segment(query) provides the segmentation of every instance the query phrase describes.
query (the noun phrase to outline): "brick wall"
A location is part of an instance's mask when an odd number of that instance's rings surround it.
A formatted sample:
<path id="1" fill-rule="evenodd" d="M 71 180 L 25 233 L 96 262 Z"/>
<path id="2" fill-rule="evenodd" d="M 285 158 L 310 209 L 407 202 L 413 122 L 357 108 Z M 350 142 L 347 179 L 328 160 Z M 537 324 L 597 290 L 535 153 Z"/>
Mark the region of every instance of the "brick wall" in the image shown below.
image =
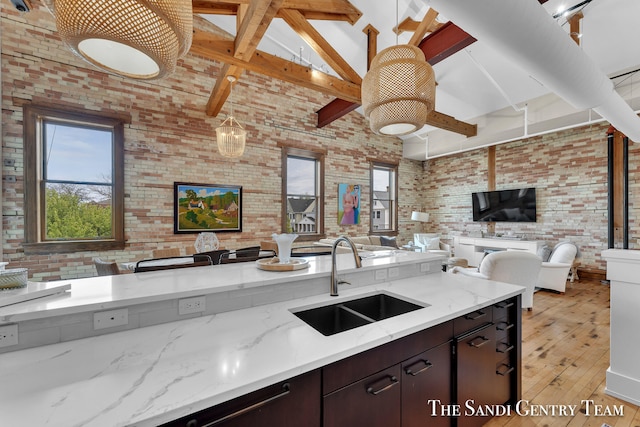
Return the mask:
<path id="1" fill-rule="evenodd" d="M 150 256 L 154 248 L 192 245 L 196 235 L 173 235 L 173 185 L 175 181 L 243 185 L 243 232 L 218 234 L 223 246 L 233 248 L 257 244 L 279 230 L 281 198 L 280 159 L 282 145 L 326 150 L 325 193 L 326 235 L 367 235 L 369 220 L 369 160 L 399 162 L 399 242 L 406 243 L 415 231 L 438 231 L 448 240 L 456 234 L 478 232 L 486 226 L 471 221 L 471 192 L 487 189 L 487 155 L 486 148 L 419 163 L 402 159 L 402 141 L 371 134 L 364 118 L 355 111 L 322 129 L 316 129 L 316 111 L 333 98 L 260 75 L 245 72 L 233 91 L 234 114 L 248 131 L 247 149 L 243 158 L 231 160 L 220 157 L 215 144 L 215 129 L 229 112 L 229 100 L 218 118 L 206 116 L 204 109 L 219 72 L 220 64 L 190 54 L 180 61 L 176 74 L 157 82 L 132 81 L 102 73 L 70 53 L 57 37 L 52 15 L 38 2 L 31 13 L 19 15 L 8 2 L 2 2 L 2 157 L 15 160 L 15 167 L 3 166 L 3 176 L 16 176 L 17 183 L 3 181 L 2 201 L 3 213 L 2 241 L 4 258 L 13 267 L 27 267 L 32 280 L 51 280 L 95 275 L 92 259 L 96 256 L 115 261 L 130 261 Z M 21 246 L 24 225 L 23 186 L 22 106 L 26 103 L 41 103 L 130 114 L 132 122 L 125 128 L 125 230 L 127 245 L 124 251 L 25 256 Z M 498 145 L 496 152 L 496 188 L 537 187 L 538 222 L 533 224 L 497 223 L 496 232 L 513 232 L 553 243 L 565 237 L 575 241 L 583 252 L 583 269 L 604 270 L 600 252 L 607 247 L 606 123 Z M 337 187 L 342 182 L 362 184 L 362 224 L 357 226 L 337 225 Z M 635 246 L 635 202 L 638 150 L 632 146 L 630 163 L 631 189 L 631 242 Z M 431 214 L 431 222 L 424 227 L 407 220 L 412 210 L 426 208 Z"/>
<path id="2" fill-rule="evenodd" d="M 223 247 L 236 248 L 257 244 L 281 229 L 281 146 L 291 146 L 326 151 L 325 190 L 325 231 L 328 236 L 368 234 L 369 226 L 369 160 L 400 163 L 400 188 L 401 214 L 405 215 L 419 198 L 421 162 L 402 160 L 402 142 L 396 138 L 381 137 L 369 132 L 366 120 L 356 111 L 322 129 L 316 128 L 316 111 L 331 101 L 331 97 L 246 71 L 234 88 L 232 98 L 234 115 L 249 132 L 244 157 L 229 160 L 219 155 L 215 140 L 215 129 L 229 113 L 230 104 L 228 100 L 218 118 L 206 116 L 204 110 L 222 65 L 190 54 L 180 61 L 177 72 L 168 78 L 153 82 L 133 81 L 102 73 L 72 54 L 57 38 L 53 17 L 39 2 L 29 14 L 18 14 L 8 2 L 2 2 L 2 157 L 15 159 L 15 167 L 3 167 L 3 174 L 17 177 L 16 183 L 3 182 L 3 254 L 10 267 L 28 267 L 31 280 L 51 280 L 95 275 L 92 259 L 96 257 L 119 261 L 131 261 L 151 256 L 152 250 L 161 247 L 192 247 L 196 235 L 173 234 L 173 182 L 186 182 L 241 185 L 243 189 L 243 229 L 241 233 L 217 233 Z M 125 250 L 119 251 L 25 256 L 21 245 L 24 227 L 23 186 L 22 107 L 27 102 L 130 114 L 131 122 L 125 129 Z M 362 184 L 362 224 L 355 226 L 337 225 L 337 189 L 341 182 Z M 415 224 L 403 222 L 400 240 L 407 242 Z"/>
<path id="3" fill-rule="evenodd" d="M 495 233 L 505 233 L 526 234 L 530 239 L 546 241 L 551 247 L 562 239 L 569 239 L 577 244 L 582 254 L 581 270 L 596 272 L 606 270 L 606 264 L 601 257 L 601 251 L 608 248 L 607 233 L 607 136 L 608 122 L 507 143 L 496 147 L 496 189 L 535 187 L 537 200 L 537 223 L 495 223 Z M 487 231 L 487 223 L 472 222 L 471 192 L 487 190 L 487 148 L 473 151 L 427 161 L 425 165 L 425 194 L 432 217 L 442 235 L 450 239 L 454 236 Z M 631 144 L 629 152 L 630 204 L 630 248 L 637 247 L 637 212 L 633 207 L 637 205 L 638 185 L 636 181 L 640 151 L 637 146 Z"/>

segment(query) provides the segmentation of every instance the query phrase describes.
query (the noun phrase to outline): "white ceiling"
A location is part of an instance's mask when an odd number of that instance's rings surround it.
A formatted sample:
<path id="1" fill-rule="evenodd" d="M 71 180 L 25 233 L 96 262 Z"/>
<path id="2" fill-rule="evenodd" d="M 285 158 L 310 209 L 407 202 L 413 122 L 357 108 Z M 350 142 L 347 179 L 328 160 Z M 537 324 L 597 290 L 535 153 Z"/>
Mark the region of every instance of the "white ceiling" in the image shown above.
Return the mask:
<path id="1" fill-rule="evenodd" d="M 436 92 L 436 110 L 464 121 L 478 125 L 478 136 L 470 138 L 428 126 L 413 134 L 404 136 L 404 157 L 422 160 L 521 138 L 526 135 L 548 132 L 600 120 L 600 116 L 589 110 L 580 112 L 554 94 L 508 58 L 480 39 L 468 47 L 435 65 L 434 69 L 438 84 Z M 640 0 L 593 0 L 583 7 L 573 10 L 583 12 L 581 47 L 606 75 L 610 77 L 640 68 L 640 50 L 635 29 L 640 15 Z M 395 44 L 403 44 L 409 41 L 412 33 L 404 33 L 397 37 L 392 29 L 396 24 L 396 3 L 385 0 L 351 0 L 352 4 L 363 12 L 363 16 L 352 26 L 347 22 L 311 21 L 313 25 L 350 65 L 363 77 L 366 72 L 366 35 L 361 30 L 370 23 L 380 32 L 377 41 L 379 50 Z M 313 50 L 282 20 L 274 19 L 257 49 L 288 59 L 294 60 L 335 75 Z M 613 80 L 617 90 L 634 110 L 640 109 L 640 79 L 637 73 Z M 400 22 L 408 16 L 420 22 L 429 9 L 428 0 L 398 0 L 398 18 Z M 550 15 L 578 4 L 583 0 L 550 0 L 542 5 Z M 235 17 L 205 16 L 212 22 L 230 33 L 235 35 Z M 555 20 L 568 34 L 570 26 L 563 17 Z M 447 22 L 450 18 L 440 13 L 438 21 Z M 530 37 L 534 40 L 545 35 L 532 33 Z M 503 0 L 527 2 L 535 0 Z M 507 21 L 511 18 L 505 15 L 502 20 Z"/>

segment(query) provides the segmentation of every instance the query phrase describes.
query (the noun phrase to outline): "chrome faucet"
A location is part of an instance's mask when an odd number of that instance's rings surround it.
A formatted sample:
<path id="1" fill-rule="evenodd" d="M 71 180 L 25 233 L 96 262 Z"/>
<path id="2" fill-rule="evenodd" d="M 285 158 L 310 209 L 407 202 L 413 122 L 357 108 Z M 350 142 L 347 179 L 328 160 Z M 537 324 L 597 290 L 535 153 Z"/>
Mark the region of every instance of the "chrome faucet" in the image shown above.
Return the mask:
<path id="1" fill-rule="evenodd" d="M 343 280 L 339 280 L 336 273 L 337 269 L 336 264 L 336 249 L 339 243 L 343 241 L 347 243 L 351 247 L 354 257 L 356 268 L 362 268 L 361 259 L 355 245 L 348 237 L 344 236 L 339 236 L 334 242 L 332 246 L 332 268 L 331 275 L 330 296 L 338 296 L 338 284 L 347 283 L 350 283 Z"/>

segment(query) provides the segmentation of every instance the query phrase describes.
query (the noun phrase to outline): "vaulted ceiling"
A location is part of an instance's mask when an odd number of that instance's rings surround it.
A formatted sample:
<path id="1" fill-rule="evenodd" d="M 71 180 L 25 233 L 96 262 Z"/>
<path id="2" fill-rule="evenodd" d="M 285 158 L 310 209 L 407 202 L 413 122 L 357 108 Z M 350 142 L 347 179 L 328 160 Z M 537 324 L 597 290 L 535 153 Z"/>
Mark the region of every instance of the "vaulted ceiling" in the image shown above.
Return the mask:
<path id="1" fill-rule="evenodd" d="M 207 114 L 217 116 L 230 92 L 227 76 L 232 75 L 241 81 L 243 70 L 249 70 L 311 89 L 336 98 L 318 112 L 318 126 L 325 126 L 354 110 L 359 111 L 361 80 L 367 70 L 367 65 L 377 52 L 393 44 L 414 44 L 420 47 L 435 70 L 437 82 L 436 111 L 428 117 L 424 128 L 404 138 L 404 157 L 421 160 L 596 121 L 603 119 L 591 109 L 575 109 L 510 57 L 483 39 L 477 40 L 456 24 L 457 16 L 444 16 L 429 7 L 438 0 L 308 0 L 193 0 L 193 13 L 206 19 L 223 31 L 214 32 L 195 31 L 191 52 L 225 63 L 221 73 L 217 78 L 206 107 Z M 640 56 L 634 44 L 628 43 L 633 37 L 640 4 L 637 0 L 574 0 L 569 5 L 560 0 L 530 0 L 541 4 L 569 38 L 574 29 L 570 24 L 571 18 L 579 15 L 578 26 L 581 37 L 573 36 L 581 48 L 614 83 L 615 88 L 632 108 L 640 108 L 640 97 L 632 87 L 638 80 Z M 533 32 L 527 36 L 535 43 L 546 35 Z M 497 11 L 498 23 L 509 23 L 510 18 Z M 570 10 L 568 15 L 555 15 L 557 10 Z"/>
<path id="2" fill-rule="evenodd" d="M 234 17 L 233 39 L 203 31 L 195 31 L 191 51 L 200 55 L 224 62 L 223 71 L 217 79 L 206 108 L 207 114 L 217 116 L 230 92 L 228 75 L 240 80 L 243 69 L 253 71 L 312 89 L 337 98 L 318 112 L 318 126 L 322 127 L 360 106 L 360 87 L 364 70 L 356 71 L 310 21 L 321 21 L 345 23 L 352 26 L 362 18 L 362 12 L 347 0 L 319 0 L 313 1 L 291 0 L 214 1 L 193 0 L 193 14 L 201 14 L 215 24 L 218 17 Z M 424 51 L 428 61 L 433 65 L 475 40 L 452 23 L 444 24 L 436 20 L 438 13 L 430 9 L 418 20 L 408 17 L 398 27 L 398 31 L 412 34 L 408 44 L 417 45 Z M 274 20 L 280 20 L 287 24 L 315 53 L 329 67 L 325 69 L 314 69 L 312 63 L 304 63 L 302 53 L 287 60 L 257 48 Z M 427 117 L 426 124 L 469 136 L 476 135 L 476 126 L 460 121 L 449 115 L 434 111 Z M 360 38 L 360 50 L 368 53 L 366 66 L 377 53 L 377 38 L 380 31 L 372 23 L 367 23 Z M 394 26 L 394 19 L 386 19 L 385 27 Z M 436 36 L 430 39 L 424 37 L 435 32 Z"/>

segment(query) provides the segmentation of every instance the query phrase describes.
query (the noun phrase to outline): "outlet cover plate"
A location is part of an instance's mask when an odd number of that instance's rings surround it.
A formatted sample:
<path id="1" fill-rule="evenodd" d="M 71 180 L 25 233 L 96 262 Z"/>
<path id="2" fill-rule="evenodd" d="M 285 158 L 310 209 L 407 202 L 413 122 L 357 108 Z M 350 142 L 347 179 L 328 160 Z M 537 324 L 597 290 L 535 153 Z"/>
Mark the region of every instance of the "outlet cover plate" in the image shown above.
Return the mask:
<path id="1" fill-rule="evenodd" d="M 178 314 L 183 315 L 204 312 L 206 309 L 206 296 L 196 296 L 198 297 L 185 298 L 178 300 Z"/>
<path id="2" fill-rule="evenodd" d="M 94 313 L 94 330 L 96 330 L 126 325 L 128 324 L 128 308 L 121 309 L 111 310 L 99 312 Z"/>
<path id="3" fill-rule="evenodd" d="M 18 324 L 10 324 L 8 325 L 0 326 L 0 347 L 6 347 L 18 344 Z"/>

